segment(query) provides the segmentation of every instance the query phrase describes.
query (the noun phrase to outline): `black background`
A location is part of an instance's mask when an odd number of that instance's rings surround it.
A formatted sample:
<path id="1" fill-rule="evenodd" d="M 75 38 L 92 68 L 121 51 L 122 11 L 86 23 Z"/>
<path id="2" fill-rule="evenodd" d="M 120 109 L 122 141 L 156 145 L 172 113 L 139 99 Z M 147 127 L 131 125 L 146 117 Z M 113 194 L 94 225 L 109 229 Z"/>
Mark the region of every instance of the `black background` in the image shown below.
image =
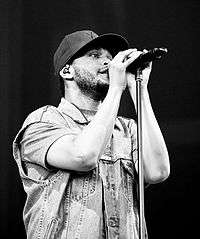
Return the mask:
<path id="1" fill-rule="evenodd" d="M 48 1 L 12 0 L 0 0 L 0 115 L 1 132 L 0 137 L 1 154 L 0 163 L 0 188 L 1 238 L 10 238 L 14 237 L 25 238 L 22 216 L 22 212 L 25 200 L 25 196 L 15 163 L 12 156 L 12 142 L 15 136 L 27 114 L 39 107 L 48 104 L 58 105 L 60 97 L 57 83 L 53 78 L 52 57 L 59 43 L 65 34 L 82 29 L 90 29 L 100 34 L 110 32 L 120 33 L 127 38 L 133 47 L 140 49 L 165 46 L 169 51 L 167 56 L 154 64 L 149 84 L 149 88 L 152 104 L 164 136 L 169 151 L 171 166 L 171 174 L 168 180 L 162 183 L 148 187 L 145 192 L 145 207 L 146 217 L 150 239 L 198 238 L 199 220 L 198 206 L 199 202 L 197 197 L 199 188 L 198 175 L 200 167 L 199 148 L 200 117 L 199 102 L 200 79 L 199 68 L 199 41 L 198 36 L 200 24 L 199 16 L 200 6 L 200 1 L 190 0 L 139 0 L 81 0 L 77 1 L 67 0 Z M 129 96 L 126 92 L 121 103 L 120 114 L 129 117 L 135 116 Z"/>

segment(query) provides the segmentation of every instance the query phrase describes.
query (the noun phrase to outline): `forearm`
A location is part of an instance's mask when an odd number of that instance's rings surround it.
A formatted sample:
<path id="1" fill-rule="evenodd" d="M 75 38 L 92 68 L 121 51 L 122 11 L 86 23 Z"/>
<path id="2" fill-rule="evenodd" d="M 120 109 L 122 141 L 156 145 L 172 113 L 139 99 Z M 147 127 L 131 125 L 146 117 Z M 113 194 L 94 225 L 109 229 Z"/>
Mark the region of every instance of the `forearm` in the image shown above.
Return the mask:
<path id="1" fill-rule="evenodd" d="M 92 120 L 87 126 L 83 128 L 81 132 L 72 139 L 67 135 L 62 137 L 55 142 L 50 148 L 47 154 L 47 162 L 52 166 L 59 168 L 72 170 L 79 171 L 87 171 L 92 169 L 96 167 L 99 158 L 103 152 L 105 147 L 109 140 L 112 134 L 120 102 L 122 91 L 112 87 L 109 90 L 106 97 L 100 107 L 96 114 Z"/>
<path id="2" fill-rule="evenodd" d="M 92 120 L 88 125 L 88 126 L 83 129 L 80 135 L 76 138 L 75 143 L 76 148 L 79 149 L 80 154 L 84 155 L 88 158 L 87 160 L 91 159 L 93 161 L 90 163 L 96 164 L 98 159 L 103 152 L 112 134 L 115 122 L 119 107 L 122 91 L 121 91 L 116 88 L 110 88 L 107 95 L 96 114 Z"/>
<path id="3" fill-rule="evenodd" d="M 145 180 L 150 183 L 156 183 L 165 179 L 169 174 L 170 168 L 169 164 L 169 160 L 167 148 L 162 134 L 159 126 L 154 114 L 151 104 L 147 88 L 142 88 L 141 94 L 142 110 L 142 116 L 143 138 L 143 158 L 144 166 Z M 135 104 L 136 102 L 134 88 L 129 91 Z"/>

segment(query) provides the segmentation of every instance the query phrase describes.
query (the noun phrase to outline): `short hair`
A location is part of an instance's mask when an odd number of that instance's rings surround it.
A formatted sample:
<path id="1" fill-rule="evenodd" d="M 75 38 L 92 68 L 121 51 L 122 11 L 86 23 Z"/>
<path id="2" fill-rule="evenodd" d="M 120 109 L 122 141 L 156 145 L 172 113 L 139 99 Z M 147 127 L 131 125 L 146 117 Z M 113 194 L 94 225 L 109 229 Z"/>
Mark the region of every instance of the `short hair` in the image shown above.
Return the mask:
<path id="1" fill-rule="evenodd" d="M 64 80 L 60 75 L 59 77 L 59 87 L 61 95 L 61 97 L 65 97 L 65 87 Z"/>

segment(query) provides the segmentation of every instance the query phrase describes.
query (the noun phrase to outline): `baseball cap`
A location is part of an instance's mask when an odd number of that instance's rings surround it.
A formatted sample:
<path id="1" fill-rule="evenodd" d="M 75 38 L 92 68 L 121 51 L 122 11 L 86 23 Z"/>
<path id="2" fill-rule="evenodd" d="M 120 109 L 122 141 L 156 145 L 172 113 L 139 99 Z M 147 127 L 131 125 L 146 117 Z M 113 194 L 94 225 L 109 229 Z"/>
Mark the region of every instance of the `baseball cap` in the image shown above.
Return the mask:
<path id="1" fill-rule="evenodd" d="M 55 75 L 57 76 L 59 75 L 59 71 L 71 60 L 76 58 L 80 53 L 92 48 L 93 47 L 101 47 L 106 49 L 110 51 L 110 53 L 114 56 L 120 51 L 122 51 L 128 49 L 129 44 L 127 40 L 123 37 L 120 35 L 113 33 L 109 33 L 101 35 L 99 35 L 94 32 L 90 30 L 80 30 L 82 31 L 77 31 L 67 35 L 64 38 L 61 42 L 56 51 L 54 55 L 54 65 Z"/>

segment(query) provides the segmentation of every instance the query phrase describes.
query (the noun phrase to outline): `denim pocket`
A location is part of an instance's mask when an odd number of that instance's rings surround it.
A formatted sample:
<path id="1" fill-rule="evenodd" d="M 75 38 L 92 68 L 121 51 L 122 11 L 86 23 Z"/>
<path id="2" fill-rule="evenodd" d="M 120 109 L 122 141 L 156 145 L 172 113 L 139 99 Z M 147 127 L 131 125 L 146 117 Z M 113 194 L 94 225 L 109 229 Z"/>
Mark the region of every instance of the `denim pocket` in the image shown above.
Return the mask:
<path id="1" fill-rule="evenodd" d="M 128 200 L 128 201 L 132 202 L 133 198 L 135 202 L 136 198 L 137 200 L 137 182 L 138 180 L 137 175 L 133 161 L 127 160 L 122 159 L 121 162 L 121 179 L 122 177 L 121 185 L 121 189 L 124 195 Z"/>
<path id="2" fill-rule="evenodd" d="M 97 185 L 98 175 L 98 170 L 97 168 L 87 173 L 77 173 L 71 174 L 72 183 L 71 188 L 71 196 L 72 200 L 79 201 L 86 197 L 87 197 L 95 193 Z"/>

